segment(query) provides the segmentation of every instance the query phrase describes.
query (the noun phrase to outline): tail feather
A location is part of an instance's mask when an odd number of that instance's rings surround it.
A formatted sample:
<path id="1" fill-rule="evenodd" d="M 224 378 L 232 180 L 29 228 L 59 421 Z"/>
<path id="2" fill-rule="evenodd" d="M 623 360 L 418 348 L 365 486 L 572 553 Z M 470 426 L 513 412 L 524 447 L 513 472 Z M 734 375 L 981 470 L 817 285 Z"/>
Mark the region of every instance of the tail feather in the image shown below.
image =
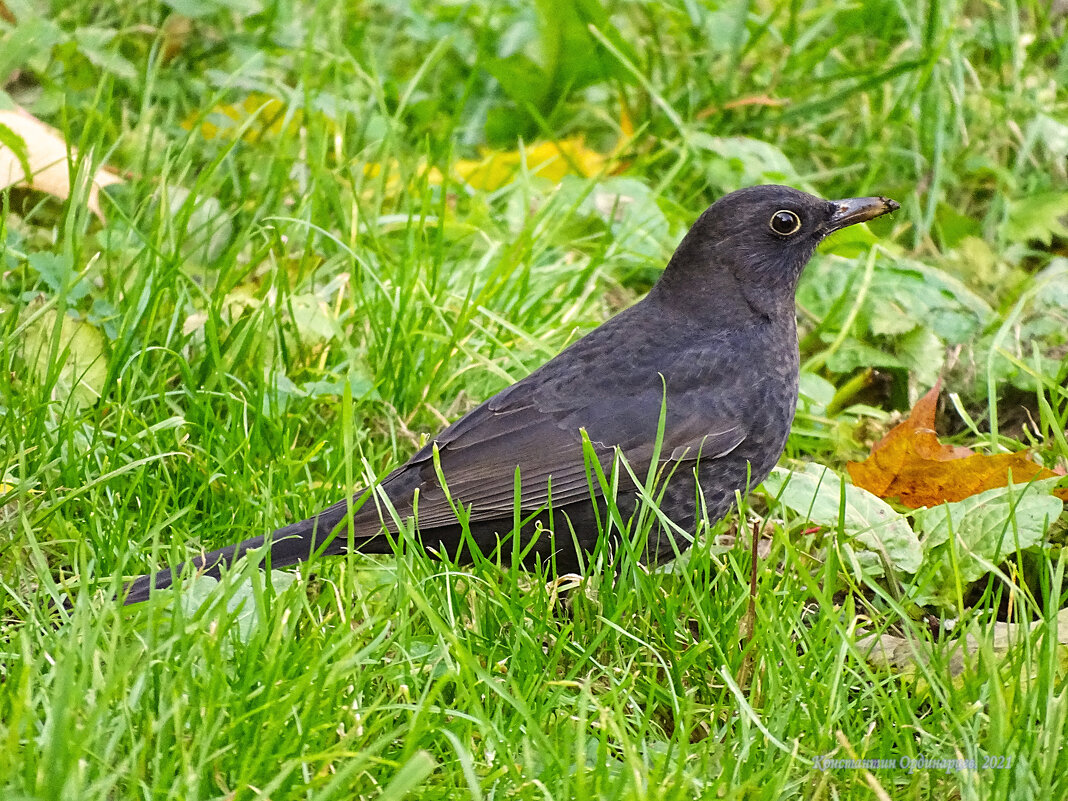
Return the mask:
<path id="1" fill-rule="evenodd" d="M 338 523 L 345 517 L 345 509 L 338 516 L 332 507 L 319 515 L 279 529 L 267 536 L 259 536 L 197 556 L 186 563 L 151 574 L 140 576 L 126 587 L 123 604 L 127 605 L 147 601 L 152 591 L 171 587 L 175 575 L 190 567 L 199 574 L 219 578 L 223 569 L 231 565 L 247 553 L 270 543 L 264 562 L 273 568 L 286 567 L 308 559 L 318 554 L 333 555 L 344 552 L 347 539 L 342 528 L 337 537 L 331 536 Z"/>

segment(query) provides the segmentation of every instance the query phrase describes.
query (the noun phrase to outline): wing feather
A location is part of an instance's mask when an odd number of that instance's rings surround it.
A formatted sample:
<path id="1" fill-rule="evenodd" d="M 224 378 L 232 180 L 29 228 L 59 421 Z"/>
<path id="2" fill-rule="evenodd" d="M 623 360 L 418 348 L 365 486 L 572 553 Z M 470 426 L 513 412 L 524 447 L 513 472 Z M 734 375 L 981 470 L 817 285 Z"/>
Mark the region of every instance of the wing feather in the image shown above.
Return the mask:
<path id="1" fill-rule="evenodd" d="M 609 471 L 617 446 L 641 481 L 652 459 L 661 400 L 659 391 L 629 397 L 626 404 L 614 409 L 608 404 L 571 409 L 567 414 L 545 412 L 529 402 L 516 406 L 483 404 L 461 420 L 464 426 L 448 429 L 382 485 L 403 518 L 412 514 L 412 471 L 418 471 L 418 522 L 421 529 L 455 523 L 455 514 L 438 480 L 432 451 L 436 443 L 440 468 L 453 503 L 469 507 L 472 523 L 507 516 L 514 512 L 516 467 L 520 472 L 519 510 L 526 514 L 547 506 L 550 494 L 555 507 L 601 495 L 595 479 L 592 488 L 581 441 L 584 427 L 603 470 Z M 672 416 L 670 409 L 658 461 L 689 461 L 712 458 L 736 448 L 745 438 L 745 428 L 735 421 L 710 422 L 701 415 Z M 628 476 L 623 476 L 622 489 L 632 488 Z M 403 492 L 390 491 L 394 485 Z"/>

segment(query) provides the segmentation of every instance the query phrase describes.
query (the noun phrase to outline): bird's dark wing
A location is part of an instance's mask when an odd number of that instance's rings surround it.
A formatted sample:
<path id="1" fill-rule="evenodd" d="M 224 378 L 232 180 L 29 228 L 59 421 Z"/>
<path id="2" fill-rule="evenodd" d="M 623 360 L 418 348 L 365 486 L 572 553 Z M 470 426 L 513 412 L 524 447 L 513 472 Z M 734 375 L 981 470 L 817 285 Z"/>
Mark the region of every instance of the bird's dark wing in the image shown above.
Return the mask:
<path id="1" fill-rule="evenodd" d="M 438 480 L 433 447 L 438 449 L 438 463 L 453 502 L 469 508 L 472 522 L 509 516 L 515 508 L 515 469 L 521 471 L 520 510 L 528 513 L 546 507 L 550 499 L 554 508 L 590 498 L 591 491 L 583 449 L 581 430 L 586 430 L 603 469 L 610 469 L 616 446 L 622 451 L 641 482 L 652 458 L 663 397 L 663 387 L 657 375 L 655 382 L 625 395 L 579 394 L 566 398 L 544 390 L 531 392 L 521 381 L 470 412 L 440 434 L 407 463 L 385 479 L 382 485 L 402 519 L 413 514 L 412 495 L 419 489 L 417 522 L 422 529 L 455 523 L 455 515 Z M 710 419 L 698 409 L 674 408 L 669 394 L 665 433 L 660 450 L 660 460 L 692 461 L 701 458 L 714 458 L 735 449 L 746 437 L 743 423 L 730 419 Z M 623 489 L 633 488 L 623 476 Z"/>

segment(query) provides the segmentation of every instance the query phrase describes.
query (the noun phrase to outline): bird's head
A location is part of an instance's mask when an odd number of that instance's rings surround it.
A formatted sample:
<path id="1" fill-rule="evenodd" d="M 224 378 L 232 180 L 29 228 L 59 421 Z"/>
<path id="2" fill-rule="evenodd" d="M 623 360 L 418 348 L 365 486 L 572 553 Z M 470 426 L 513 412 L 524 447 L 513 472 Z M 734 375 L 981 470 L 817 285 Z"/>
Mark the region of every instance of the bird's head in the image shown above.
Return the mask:
<path id="1" fill-rule="evenodd" d="M 884 197 L 867 197 L 828 201 L 786 186 L 766 185 L 741 189 L 719 199 L 703 213 L 680 244 L 666 269 L 661 283 L 673 293 L 681 289 L 703 296 L 701 302 L 718 305 L 728 317 L 733 303 L 738 314 L 743 314 L 746 306 L 758 313 L 784 307 L 792 309 L 793 297 L 800 275 L 820 242 L 829 235 L 848 226 L 876 218 L 899 208 L 899 203 Z"/>

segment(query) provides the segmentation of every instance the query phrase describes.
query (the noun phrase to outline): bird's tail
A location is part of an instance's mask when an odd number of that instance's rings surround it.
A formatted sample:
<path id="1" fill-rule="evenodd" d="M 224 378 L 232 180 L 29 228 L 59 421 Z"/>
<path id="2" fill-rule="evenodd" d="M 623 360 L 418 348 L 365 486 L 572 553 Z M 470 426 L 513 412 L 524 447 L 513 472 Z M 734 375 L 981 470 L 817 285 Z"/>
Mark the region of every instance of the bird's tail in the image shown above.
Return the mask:
<path id="1" fill-rule="evenodd" d="M 346 516 L 348 504 L 342 502 L 325 510 L 314 517 L 283 527 L 266 536 L 259 536 L 196 557 L 186 563 L 151 574 L 140 576 L 128 585 L 125 591 L 124 604 L 129 605 L 147 600 L 154 589 L 163 589 L 171 586 L 175 575 L 190 565 L 197 573 L 218 578 L 223 570 L 248 552 L 269 544 L 269 549 L 264 557 L 264 565 L 273 568 L 286 567 L 319 555 L 335 555 L 343 552 L 347 541 L 342 529 L 338 536 L 333 536 L 334 531 Z"/>

